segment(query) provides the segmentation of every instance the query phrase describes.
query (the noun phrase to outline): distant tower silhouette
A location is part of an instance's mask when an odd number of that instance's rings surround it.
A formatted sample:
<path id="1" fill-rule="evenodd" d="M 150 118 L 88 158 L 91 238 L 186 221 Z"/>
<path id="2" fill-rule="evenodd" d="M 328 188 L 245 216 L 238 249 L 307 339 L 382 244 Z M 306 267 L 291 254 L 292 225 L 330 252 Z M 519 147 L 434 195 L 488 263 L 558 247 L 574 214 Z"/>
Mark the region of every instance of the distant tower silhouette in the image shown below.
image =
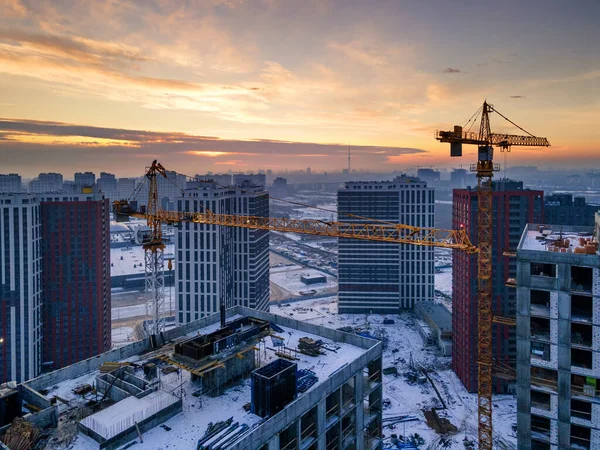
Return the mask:
<path id="1" fill-rule="evenodd" d="M 350 144 L 348 147 L 348 173 L 351 173 L 351 153 Z"/>

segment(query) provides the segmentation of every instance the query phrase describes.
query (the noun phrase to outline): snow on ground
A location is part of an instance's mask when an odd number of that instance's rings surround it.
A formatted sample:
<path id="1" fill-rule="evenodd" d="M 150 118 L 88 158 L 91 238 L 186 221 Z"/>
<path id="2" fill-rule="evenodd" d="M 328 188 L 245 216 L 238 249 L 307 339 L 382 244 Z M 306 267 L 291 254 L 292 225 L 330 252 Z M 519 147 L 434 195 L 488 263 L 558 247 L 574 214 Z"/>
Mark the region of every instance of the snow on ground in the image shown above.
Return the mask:
<path id="1" fill-rule="evenodd" d="M 449 438 L 451 449 L 465 449 L 462 441 L 465 436 L 472 441 L 477 441 L 477 395 L 467 392 L 451 368 L 451 358 L 438 356 L 432 349 L 425 349 L 421 338 L 413 322 L 415 316 L 411 313 L 404 313 L 400 315 L 361 315 L 337 314 L 337 297 L 330 297 L 322 299 L 301 301 L 285 305 L 271 306 L 271 313 L 277 314 L 332 328 L 348 326 L 368 328 L 372 334 L 381 331 L 387 337 L 388 343 L 383 355 L 383 368 L 395 366 L 400 376 L 384 375 L 383 398 L 391 400 L 391 406 L 383 411 L 383 418 L 404 415 L 415 415 L 419 421 L 406 423 L 406 434 L 419 433 L 425 440 L 425 444 L 422 448 L 434 449 L 441 448 L 441 437 L 427 424 L 422 410 L 441 405 L 430 383 L 410 385 L 405 375 L 410 369 L 411 355 L 414 365 L 433 369 L 430 376 L 447 404 L 447 409 L 437 412 L 441 417 L 445 417 L 458 428 L 458 432 Z M 516 438 L 511 426 L 516 423 L 516 401 L 515 396 L 494 396 L 494 436 L 505 446 L 498 448 L 516 449 Z M 384 426 L 384 434 L 387 438 L 393 433 L 404 434 L 404 424 L 398 424 L 394 430 Z M 383 325 L 383 318 L 394 319 L 395 325 Z"/>
<path id="2" fill-rule="evenodd" d="M 319 271 L 313 269 L 303 268 L 298 269 L 297 266 L 283 266 L 287 269 L 288 268 L 291 270 L 281 270 L 283 267 L 276 268 L 275 270 L 271 270 L 270 277 L 271 282 L 295 294 L 299 294 L 301 292 L 314 291 L 319 292 L 328 289 L 335 288 L 337 285 L 337 281 L 331 276 Z M 302 275 L 319 276 L 324 276 L 327 281 L 323 283 L 305 284 L 300 280 Z"/>
<path id="3" fill-rule="evenodd" d="M 446 268 L 444 269 L 440 269 L 439 268 L 440 272 L 434 274 L 434 282 L 435 290 L 439 291 L 445 295 L 449 296 L 451 299 L 452 293 L 452 268 Z"/>
<path id="4" fill-rule="evenodd" d="M 123 346 L 132 342 L 135 341 L 133 331 L 134 333 L 133 327 L 125 326 L 112 329 L 112 341 L 113 347 L 118 347 Z"/>

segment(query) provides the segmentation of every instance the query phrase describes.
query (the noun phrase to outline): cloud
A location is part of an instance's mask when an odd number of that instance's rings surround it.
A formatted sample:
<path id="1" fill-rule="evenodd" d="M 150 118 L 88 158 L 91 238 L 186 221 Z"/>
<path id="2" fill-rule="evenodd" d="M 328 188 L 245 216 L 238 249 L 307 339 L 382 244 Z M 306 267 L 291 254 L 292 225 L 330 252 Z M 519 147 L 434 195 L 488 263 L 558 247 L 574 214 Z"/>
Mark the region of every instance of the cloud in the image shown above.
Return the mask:
<path id="1" fill-rule="evenodd" d="M 169 169 L 186 173 L 204 157 L 201 163 L 203 170 L 210 170 L 222 165 L 243 166 L 255 169 L 284 167 L 288 169 L 303 169 L 307 163 L 323 169 L 334 170 L 345 167 L 348 145 L 257 139 L 237 140 L 181 133 L 159 132 L 85 126 L 66 123 L 20 119 L 0 119 L 0 156 L 4 170 L 20 172 L 25 176 L 36 176 L 31 171 L 43 166 L 45 171 L 64 172 L 66 167 L 73 167 L 77 170 L 111 171 L 120 170 L 120 176 L 139 176 L 144 171 L 140 158 L 159 159 Z M 425 150 L 414 148 L 371 146 L 350 146 L 353 157 L 353 164 L 367 168 L 382 167 L 392 156 L 392 161 L 402 156 L 425 154 Z M 36 161 L 37 166 L 30 165 L 32 160 Z"/>
<path id="2" fill-rule="evenodd" d="M 250 153 L 221 151 L 207 150 L 189 150 L 184 152 L 186 154 L 196 156 L 202 156 L 212 158 L 223 156 L 243 155 L 246 156 L 257 156 L 257 153 Z"/>
<path id="3" fill-rule="evenodd" d="M 452 74 L 457 73 L 461 73 L 463 72 L 459 69 L 452 68 L 448 67 L 441 72 L 443 73 Z"/>
<path id="4" fill-rule="evenodd" d="M 0 16 L 9 17 L 24 17 L 27 13 L 27 9 L 20 0 L 0 0 Z"/>

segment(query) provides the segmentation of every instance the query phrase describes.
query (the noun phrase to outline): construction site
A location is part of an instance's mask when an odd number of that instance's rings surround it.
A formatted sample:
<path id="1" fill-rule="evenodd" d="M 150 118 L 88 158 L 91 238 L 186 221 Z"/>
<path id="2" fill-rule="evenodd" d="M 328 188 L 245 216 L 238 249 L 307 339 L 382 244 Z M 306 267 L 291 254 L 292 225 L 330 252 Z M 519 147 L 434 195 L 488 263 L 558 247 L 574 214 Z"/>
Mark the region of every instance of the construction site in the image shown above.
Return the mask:
<path id="1" fill-rule="evenodd" d="M 147 228 L 143 237 L 145 285 L 152 308 L 152 319 L 145 327 L 148 337 L 99 356 L 47 374 L 17 387 L 19 395 L 32 396 L 30 422 L 39 428 L 58 427 L 46 435 L 14 430 L 21 422 L 0 429 L 7 436 L 22 436 L 30 447 L 47 444 L 50 448 L 127 448 L 137 442 L 150 448 L 263 449 L 384 449 L 382 411 L 392 403 L 383 398 L 383 376 L 397 376 L 397 368 L 382 362 L 384 339 L 366 330 L 347 325 L 335 330 L 238 306 L 227 309 L 226 299 L 220 297 L 219 312 L 168 330 L 163 317 L 165 278 L 165 244 L 162 231 L 163 224 L 179 226 L 183 223 L 242 228 L 443 248 L 477 255 L 478 265 L 478 343 L 477 448 L 491 450 L 496 444 L 511 449 L 511 444 L 498 439 L 492 425 L 492 323 L 517 324 L 514 317 L 495 317 L 492 311 L 491 264 L 492 226 L 491 178 L 499 166 L 493 162 L 493 146 L 507 151 L 513 146 L 549 146 L 546 138 L 491 133 L 489 114 L 494 112 L 515 125 L 486 102 L 465 125 L 472 121 L 467 132 L 459 125 L 452 131 L 436 131 L 436 139 L 451 144 L 451 156 L 462 156 L 462 144 L 478 145 L 478 162 L 471 167 L 478 177 L 477 246 L 472 243 L 465 229 L 444 230 L 380 221 L 352 214 L 355 223 L 214 213 L 208 209 L 185 211 L 160 210 L 156 177 L 166 177 L 167 170 L 155 160 L 147 170 L 148 202 L 138 209 L 136 201 L 115 201 L 114 210 L 118 221 L 126 221 L 131 216 L 147 220 Z M 439 436 L 431 448 L 450 448 L 457 443 L 448 438 L 460 429 L 441 413 L 448 407 L 427 367 L 415 364 L 412 353 L 408 361 L 407 385 L 431 385 L 438 399 L 421 409 L 426 422 Z M 408 441 L 406 431 L 389 435 L 386 446 L 408 449 L 424 446 L 425 440 L 414 432 Z M 420 420 L 409 415 L 389 416 L 388 426 Z M 469 427 L 460 425 L 465 432 L 464 448 L 475 448 L 477 442 L 465 438 Z M 480 133 L 468 131 L 480 115 Z M 394 363 L 398 347 L 390 350 Z"/>
<path id="2" fill-rule="evenodd" d="M 237 307 L 229 310 L 225 327 L 221 327 L 219 315 L 214 315 L 42 376 L 18 387 L 18 395 L 26 396 L 32 412 L 23 418 L 34 433 L 21 433 L 22 424 L 18 421 L 2 429 L 9 436 L 19 433 L 22 445 L 8 448 L 47 448 L 108 449 L 125 448 L 137 441 L 136 448 L 275 449 L 310 448 L 381 448 L 382 344 L 377 340 L 333 330 L 283 317 Z"/>

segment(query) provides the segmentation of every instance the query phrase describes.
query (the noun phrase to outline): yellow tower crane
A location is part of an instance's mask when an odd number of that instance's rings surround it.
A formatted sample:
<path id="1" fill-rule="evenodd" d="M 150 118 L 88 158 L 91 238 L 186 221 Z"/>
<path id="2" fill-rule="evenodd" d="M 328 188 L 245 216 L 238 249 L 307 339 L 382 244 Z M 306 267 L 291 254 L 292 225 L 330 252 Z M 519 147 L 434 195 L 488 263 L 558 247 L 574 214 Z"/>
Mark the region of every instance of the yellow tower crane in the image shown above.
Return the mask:
<path id="1" fill-rule="evenodd" d="M 478 268 L 478 298 L 477 302 L 478 338 L 478 438 L 480 450 L 492 450 L 493 429 L 492 424 L 492 324 L 493 320 L 492 303 L 492 232 L 493 228 L 492 181 L 493 173 L 499 170 L 499 166 L 493 162 L 493 154 L 494 146 L 499 147 L 501 151 L 510 151 L 511 146 L 550 146 L 546 138 L 536 137 L 519 126 L 500 113 L 490 104 L 486 100 L 467 123 L 481 114 L 479 133 L 466 131 L 460 126 L 455 126 L 453 131 L 436 131 L 435 138 L 441 142 L 450 143 L 451 156 L 455 157 L 462 156 L 462 144 L 478 145 L 478 162 L 471 165 L 471 171 L 475 172 L 478 180 L 477 203 L 478 207 L 477 224 Z M 493 111 L 501 117 L 527 134 L 525 135 L 516 135 L 492 133 L 489 116 Z"/>

